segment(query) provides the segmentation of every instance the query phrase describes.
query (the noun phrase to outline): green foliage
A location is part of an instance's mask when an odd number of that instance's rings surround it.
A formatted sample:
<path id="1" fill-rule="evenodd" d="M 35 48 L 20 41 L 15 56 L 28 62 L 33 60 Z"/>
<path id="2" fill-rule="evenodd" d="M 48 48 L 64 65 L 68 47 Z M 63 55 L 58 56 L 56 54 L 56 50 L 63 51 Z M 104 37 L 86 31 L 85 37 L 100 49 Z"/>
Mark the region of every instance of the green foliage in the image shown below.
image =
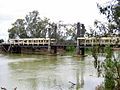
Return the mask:
<path id="1" fill-rule="evenodd" d="M 15 38 L 19 37 L 22 38 L 27 37 L 27 34 L 25 30 L 25 23 L 24 19 L 17 19 L 15 23 L 11 24 L 14 26 L 12 28 L 8 30 L 9 34 L 9 38 Z"/>
<path id="2" fill-rule="evenodd" d="M 113 74 L 110 73 L 112 72 L 106 72 L 105 81 L 105 90 L 114 90 L 115 86 L 114 77 L 113 79 Z"/>
<path id="3" fill-rule="evenodd" d="M 75 51 L 75 47 L 71 45 L 72 46 L 67 46 L 66 49 L 67 52 L 74 52 Z"/>
<path id="4" fill-rule="evenodd" d="M 92 54 L 91 50 L 93 49 L 90 48 L 85 48 L 85 52 L 91 54 Z"/>
<path id="5" fill-rule="evenodd" d="M 119 84 L 120 80 L 120 73 L 119 75 L 120 71 L 120 59 L 119 58 L 120 54 L 118 54 L 118 57 L 115 57 L 113 51 L 112 51 L 110 46 L 107 46 L 106 49 L 106 58 L 102 65 L 103 65 L 105 78 L 105 88 L 111 90 L 119 90 L 120 88 L 120 82 Z"/>
<path id="6" fill-rule="evenodd" d="M 76 29 L 75 25 L 69 25 L 63 24 L 59 21 L 58 23 L 51 22 L 50 19 L 46 18 L 42 18 L 39 16 L 39 12 L 37 11 L 31 11 L 33 12 L 29 12 L 29 14 L 24 17 L 26 18 L 22 19 L 17 19 L 12 25 L 12 29 L 11 27 L 8 31 L 9 35 L 9 38 L 43 38 L 48 37 L 48 28 L 50 28 L 50 37 L 52 38 L 56 38 L 56 39 L 58 42 L 67 40 L 68 38 L 72 40 L 75 40 L 76 38 Z M 83 25 L 84 29 L 86 28 Z"/>
<path id="7" fill-rule="evenodd" d="M 100 58 L 98 58 L 101 52 L 99 52 L 98 47 L 94 47 L 93 50 L 93 56 L 95 60 L 94 63 L 96 70 L 97 68 L 98 74 L 102 74 L 104 76 L 105 80 L 104 84 L 105 88 L 105 90 L 120 90 L 120 54 L 117 54 L 117 57 L 113 52 L 113 51 L 110 46 L 111 45 L 107 45 L 104 50 L 104 52 L 105 56 L 104 54 L 105 59 L 104 61 L 98 60 Z M 108 3 L 104 5 L 99 5 L 99 4 L 97 5 L 99 9 L 100 13 L 101 13 L 106 16 L 106 17 L 108 21 L 108 23 L 106 24 L 101 22 L 97 20 L 94 23 L 95 27 L 100 31 L 98 32 L 102 32 L 102 35 L 100 36 L 111 36 L 115 34 L 116 35 L 118 34 L 119 37 L 120 33 L 120 0 L 113 0 Z M 99 33 L 98 35 L 100 35 Z M 100 48 L 101 50 L 101 47 Z"/>
<path id="8" fill-rule="evenodd" d="M 100 77 L 101 73 L 101 67 L 102 69 L 100 60 L 98 60 L 99 55 L 101 47 L 97 46 L 93 46 L 92 51 L 92 56 L 93 56 L 95 60 L 94 61 L 94 67 L 97 69 L 98 73 L 98 77 Z"/>
<path id="9" fill-rule="evenodd" d="M 102 61 L 98 59 L 100 54 L 101 54 L 98 49 L 98 48 L 101 49 L 101 48 L 97 46 L 93 48 L 93 52 L 92 54 L 95 60 L 94 63 L 94 65 L 98 72 L 98 76 L 100 76 L 102 74 L 104 76 L 105 80 L 104 84 L 105 88 L 105 90 L 119 90 L 120 88 L 120 54 L 117 54 L 115 57 L 115 53 L 114 55 L 113 51 L 109 45 L 108 44 L 105 48 L 105 53 L 104 51 L 105 55 L 105 59 L 106 60 Z"/>
<path id="10" fill-rule="evenodd" d="M 100 12 L 101 13 L 106 16 L 107 19 L 109 24 L 107 27 L 108 27 L 109 35 L 114 33 L 117 34 L 117 33 L 114 32 L 118 32 L 118 36 L 119 34 L 120 36 L 120 0 L 113 0 L 111 1 L 110 1 L 106 4 L 105 5 L 101 5 L 97 4 L 98 7 Z M 105 26 L 103 25 L 105 24 L 101 25 L 101 26 Z M 106 29 L 106 26 L 105 27 Z"/>
<path id="11" fill-rule="evenodd" d="M 106 55 L 107 53 L 106 58 L 103 64 L 103 67 L 105 71 L 104 74 L 105 72 L 105 88 L 111 90 L 113 90 L 115 87 L 114 74 L 117 72 L 114 72 L 114 61 L 112 60 L 113 52 L 114 51 L 112 51 L 110 46 L 107 46 L 105 50 L 106 50 Z"/>
<path id="12" fill-rule="evenodd" d="M 32 37 L 36 38 L 41 37 L 46 37 L 47 30 L 46 29 L 48 25 L 49 21 L 50 20 L 46 18 L 42 19 L 39 17 L 39 12 L 38 11 L 34 11 L 32 12 L 31 12 L 27 15 L 26 15 L 25 19 L 17 19 L 12 25 L 12 29 L 11 27 L 8 31 L 9 35 L 9 38 L 34 38 Z"/>
<path id="13" fill-rule="evenodd" d="M 12 29 L 11 27 L 8 31 L 9 35 L 9 38 L 42 38 L 40 37 L 44 38 L 47 37 L 48 27 L 51 28 L 50 33 L 51 33 L 51 37 L 55 37 L 55 35 L 57 40 L 57 41 L 61 41 L 61 40 L 65 41 L 64 40 L 71 36 L 71 37 L 74 41 L 75 33 L 75 27 L 71 26 L 62 25 L 59 23 L 57 23 L 57 25 L 55 23 L 51 23 L 49 19 L 47 18 L 43 18 L 43 19 L 39 17 L 39 12 L 37 11 L 33 11 L 31 12 L 27 15 L 26 15 L 24 19 L 17 19 L 12 25 Z M 54 33 L 56 27 L 55 27 L 56 25 L 58 27 L 56 32 L 56 36 L 55 34 L 55 31 Z"/>

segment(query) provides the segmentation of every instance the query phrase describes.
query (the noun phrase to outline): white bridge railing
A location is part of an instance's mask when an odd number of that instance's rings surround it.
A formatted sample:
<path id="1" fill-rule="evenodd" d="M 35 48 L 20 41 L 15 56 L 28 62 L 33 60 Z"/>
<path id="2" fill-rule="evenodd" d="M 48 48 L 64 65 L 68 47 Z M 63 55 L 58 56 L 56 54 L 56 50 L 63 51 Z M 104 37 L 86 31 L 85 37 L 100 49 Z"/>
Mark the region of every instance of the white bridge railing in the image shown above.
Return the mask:
<path id="1" fill-rule="evenodd" d="M 116 44 L 120 45 L 120 37 L 98 37 L 100 38 L 96 37 L 78 37 L 77 39 L 77 43 L 79 43 L 79 45 L 98 45 L 96 44 L 104 45 L 108 45 L 108 44 L 112 45 L 116 45 Z M 9 44 L 18 45 L 41 45 L 39 44 L 43 45 L 47 44 L 48 45 L 55 43 L 55 39 L 45 38 L 26 38 L 22 39 L 9 39 Z"/>
<path id="2" fill-rule="evenodd" d="M 9 44 L 18 45 L 38 45 L 42 44 L 42 45 L 46 44 L 49 45 L 50 43 L 54 43 L 55 41 L 55 39 L 45 38 L 26 38 L 22 39 L 9 39 Z"/>
<path id="3" fill-rule="evenodd" d="M 78 43 L 79 41 L 79 44 L 84 45 L 98 45 L 96 44 L 105 45 L 118 45 L 116 44 L 120 45 L 120 37 L 98 37 L 100 38 L 96 37 L 78 37 L 77 40 Z"/>

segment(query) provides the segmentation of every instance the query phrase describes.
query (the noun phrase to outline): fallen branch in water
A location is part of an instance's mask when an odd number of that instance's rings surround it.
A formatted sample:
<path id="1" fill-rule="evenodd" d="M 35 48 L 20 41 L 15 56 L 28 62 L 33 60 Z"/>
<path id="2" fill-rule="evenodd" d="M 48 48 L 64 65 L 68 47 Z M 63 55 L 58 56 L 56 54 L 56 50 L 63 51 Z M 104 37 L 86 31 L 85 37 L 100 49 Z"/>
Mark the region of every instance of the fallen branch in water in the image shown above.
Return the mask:
<path id="1" fill-rule="evenodd" d="M 4 87 L 1 87 L 1 90 L 8 90 Z"/>
<path id="2" fill-rule="evenodd" d="M 72 84 L 70 88 L 74 88 L 74 87 L 76 84 L 70 81 L 68 82 Z"/>
<path id="3" fill-rule="evenodd" d="M 1 87 L 1 90 L 7 90 L 5 87 Z M 14 90 L 17 90 L 17 87 L 15 87 Z"/>

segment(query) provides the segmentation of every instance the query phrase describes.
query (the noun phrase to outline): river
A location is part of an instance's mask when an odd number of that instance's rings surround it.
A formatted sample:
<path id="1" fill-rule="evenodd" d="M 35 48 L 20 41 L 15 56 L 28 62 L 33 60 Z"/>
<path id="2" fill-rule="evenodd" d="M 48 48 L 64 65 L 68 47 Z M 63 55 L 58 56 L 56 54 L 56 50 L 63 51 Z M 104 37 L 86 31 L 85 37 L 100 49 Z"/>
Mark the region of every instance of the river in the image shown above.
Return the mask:
<path id="1" fill-rule="evenodd" d="M 88 56 L 83 58 L 68 56 L 55 56 L 39 55 L 35 55 L 17 54 L 0 54 L 0 87 L 6 87 L 7 89 L 8 90 L 13 90 L 13 88 L 17 87 L 17 90 L 95 90 L 95 86 L 100 84 L 103 80 L 102 78 L 98 78 L 97 76 L 97 72 L 94 67 L 93 63 L 93 59 L 92 56 Z"/>

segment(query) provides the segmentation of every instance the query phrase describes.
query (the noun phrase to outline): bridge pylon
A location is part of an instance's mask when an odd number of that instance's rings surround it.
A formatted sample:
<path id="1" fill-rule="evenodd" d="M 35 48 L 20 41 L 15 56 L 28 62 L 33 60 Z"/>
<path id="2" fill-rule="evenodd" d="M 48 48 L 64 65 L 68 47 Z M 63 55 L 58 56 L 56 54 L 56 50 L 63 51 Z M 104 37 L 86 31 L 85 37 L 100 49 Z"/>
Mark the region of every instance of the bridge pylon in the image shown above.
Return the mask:
<path id="1" fill-rule="evenodd" d="M 85 50 L 84 47 L 81 47 L 80 49 L 80 43 L 81 43 L 77 38 L 77 42 L 76 53 L 78 55 L 84 55 L 85 51 L 83 50 Z M 84 37 L 85 31 L 84 33 L 83 28 L 81 30 L 82 24 L 81 25 L 79 21 L 77 24 L 77 37 Z"/>

